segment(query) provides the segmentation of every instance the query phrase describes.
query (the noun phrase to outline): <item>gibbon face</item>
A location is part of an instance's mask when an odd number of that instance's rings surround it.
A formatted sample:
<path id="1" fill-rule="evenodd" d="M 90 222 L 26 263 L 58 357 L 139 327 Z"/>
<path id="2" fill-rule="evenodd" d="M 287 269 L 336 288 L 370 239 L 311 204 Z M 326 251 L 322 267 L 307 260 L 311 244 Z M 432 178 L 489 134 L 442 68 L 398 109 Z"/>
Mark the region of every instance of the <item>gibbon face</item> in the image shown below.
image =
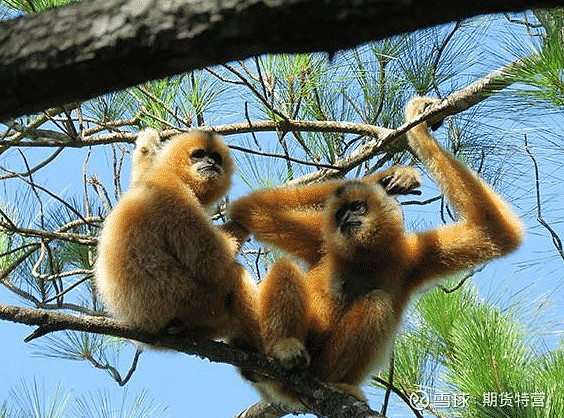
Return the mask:
<path id="1" fill-rule="evenodd" d="M 361 182 L 352 181 L 347 183 L 336 191 L 328 203 L 324 213 L 324 238 L 328 244 L 327 246 L 331 251 L 347 258 L 347 255 L 354 258 L 358 257 L 358 252 L 375 248 L 385 248 L 386 244 L 398 239 L 403 233 L 403 217 L 401 207 L 393 198 L 389 197 L 379 184 L 371 185 Z"/>
<path id="2" fill-rule="evenodd" d="M 166 164 L 170 170 L 174 170 L 175 176 L 185 183 L 194 193 L 202 205 L 206 206 L 211 204 L 224 195 L 230 187 L 232 174 L 234 170 L 234 164 L 228 147 L 215 133 L 198 132 L 196 133 L 182 134 L 167 143 L 159 155 L 157 164 Z"/>
<path id="3" fill-rule="evenodd" d="M 221 155 L 219 152 L 202 148 L 197 148 L 190 153 L 190 159 L 193 173 L 202 178 L 202 180 L 211 182 L 216 181 L 220 178 L 224 171 L 222 166 L 223 160 Z"/>

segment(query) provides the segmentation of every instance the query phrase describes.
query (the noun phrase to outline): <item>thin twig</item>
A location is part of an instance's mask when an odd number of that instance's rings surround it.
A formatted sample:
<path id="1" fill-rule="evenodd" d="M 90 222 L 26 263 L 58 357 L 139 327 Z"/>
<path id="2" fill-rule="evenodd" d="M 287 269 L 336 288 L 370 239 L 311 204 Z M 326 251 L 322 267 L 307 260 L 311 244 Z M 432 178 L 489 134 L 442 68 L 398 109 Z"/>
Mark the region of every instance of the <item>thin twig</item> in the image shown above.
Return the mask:
<path id="1" fill-rule="evenodd" d="M 132 361 L 132 364 L 126 376 L 122 379 L 121 375 L 117 369 L 106 362 L 105 363 L 101 363 L 88 353 L 85 353 L 85 359 L 88 361 L 96 368 L 107 371 L 118 384 L 120 386 L 125 386 L 131 378 L 136 369 L 138 364 L 139 358 L 143 351 L 139 346 L 137 348 Z"/>
<path id="2" fill-rule="evenodd" d="M 255 86 L 246 79 L 245 76 L 233 67 L 227 64 L 223 64 L 222 66 L 239 78 L 264 105 L 274 114 L 278 116 L 284 120 L 288 120 L 288 116 L 284 114 L 278 110 L 268 102 L 267 98 L 260 93 Z"/>
<path id="3" fill-rule="evenodd" d="M 485 267 L 485 264 L 473 269 L 467 273 L 464 277 L 461 278 L 457 284 L 453 287 L 449 289 L 442 285 L 437 286 L 445 293 L 452 293 L 461 288 L 466 281 L 477 273 L 482 271 Z"/>
<path id="4" fill-rule="evenodd" d="M 373 379 L 387 388 L 390 388 L 394 393 L 400 397 L 405 404 L 409 406 L 413 413 L 417 418 L 423 418 L 423 416 L 420 411 L 419 411 L 412 406 L 410 401 L 407 395 L 403 391 L 392 384 L 377 376 L 373 376 Z"/>
<path id="5" fill-rule="evenodd" d="M 456 21 L 454 26 L 450 33 L 447 35 L 441 44 L 437 49 L 437 53 L 435 59 L 431 65 L 430 69 L 431 71 L 431 78 L 434 90 L 437 97 L 442 98 L 438 86 L 436 79 L 436 72 L 441 57 L 448 43 L 452 38 L 456 32 L 461 26 L 463 22 L 459 21 Z"/>
<path id="6" fill-rule="evenodd" d="M 562 259 L 564 260 L 564 251 L 562 241 L 559 236 L 554 230 L 546 221 L 543 216 L 542 212 L 541 203 L 540 180 L 538 164 L 535 157 L 530 150 L 528 144 L 526 135 L 525 137 L 525 149 L 527 153 L 533 162 L 534 167 L 535 179 L 536 194 L 537 212 L 537 221 L 548 231 L 551 236 L 553 244 Z"/>
<path id="7" fill-rule="evenodd" d="M 61 203 L 81 219 L 84 223 L 88 223 L 81 213 L 77 211 L 74 207 L 64 200 L 46 188 L 40 185 L 34 183 L 24 177 L 20 175 L 16 175 L 16 177 L 25 182 L 31 186 L 40 190 L 44 192 L 53 198 Z M 9 172 L 14 173 L 10 170 L 4 169 Z"/>
<path id="8" fill-rule="evenodd" d="M 29 170 L 29 171 L 21 173 L 14 173 L 0 176 L 0 180 L 3 180 L 20 176 L 29 176 L 44 167 L 55 159 L 65 148 L 60 146 L 54 153 L 45 160 L 38 164 L 34 167 Z"/>
<path id="9" fill-rule="evenodd" d="M 284 155 L 272 153 L 261 151 L 257 151 L 247 148 L 242 147 L 235 145 L 229 145 L 229 148 L 239 151 L 255 155 L 284 159 L 284 160 L 293 162 L 298 164 L 310 166 L 314 166 L 318 168 L 325 168 L 330 169 L 339 170 L 339 168 L 335 166 L 306 161 L 294 158 L 288 155 Z"/>
<path id="10" fill-rule="evenodd" d="M 44 228 L 45 219 L 44 214 L 44 209 L 43 202 L 39 194 L 36 189 L 36 185 L 33 179 L 32 172 L 29 166 L 27 159 L 22 151 L 19 148 L 17 151 L 21 156 L 23 160 L 27 170 L 29 180 L 26 180 L 23 175 L 16 174 L 15 177 L 25 180 L 31 187 L 32 192 L 36 197 L 39 205 L 40 217 L 40 225 L 43 230 Z"/>
<path id="11" fill-rule="evenodd" d="M 427 199 L 423 201 L 419 201 L 415 200 L 407 201 L 402 202 L 401 204 L 406 206 L 411 205 L 426 205 L 433 202 L 443 199 L 444 196 L 442 194 L 437 196 Z"/>
<path id="12" fill-rule="evenodd" d="M 49 303 L 57 299 L 58 303 L 62 303 L 62 297 L 81 284 L 90 279 L 86 276 L 74 283 L 64 290 L 59 292 L 54 296 L 45 300 L 44 303 Z M 74 272 L 66 272 L 44 278 L 47 280 L 54 280 L 62 276 L 66 273 L 79 274 Z M 69 275 L 71 274 L 66 274 Z"/>
<path id="13" fill-rule="evenodd" d="M 383 404 L 381 410 L 381 414 L 385 416 L 387 412 L 388 405 L 390 396 L 392 390 L 390 386 L 388 386 L 385 394 Z M 389 374 L 388 381 L 390 385 L 393 385 L 394 377 L 394 353 L 393 350 L 391 354 L 390 361 Z"/>

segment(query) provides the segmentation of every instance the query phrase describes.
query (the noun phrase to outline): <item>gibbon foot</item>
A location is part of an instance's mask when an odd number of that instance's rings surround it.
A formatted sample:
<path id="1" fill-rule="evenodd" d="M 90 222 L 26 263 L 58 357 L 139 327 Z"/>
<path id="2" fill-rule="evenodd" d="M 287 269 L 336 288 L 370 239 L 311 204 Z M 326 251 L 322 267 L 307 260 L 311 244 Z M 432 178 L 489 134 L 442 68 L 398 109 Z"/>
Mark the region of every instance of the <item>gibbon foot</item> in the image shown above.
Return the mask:
<path id="1" fill-rule="evenodd" d="M 185 333 L 186 331 L 186 327 L 184 323 L 178 318 L 174 318 L 166 325 L 164 329 L 165 333 L 169 335 L 178 336 Z"/>
<path id="2" fill-rule="evenodd" d="M 382 178 L 379 182 L 387 193 L 396 195 L 415 194 L 421 194 L 420 190 L 413 190 L 418 187 L 423 183 L 418 173 L 413 167 L 407 166 L 398 166 L 393 166 L 393 173 L 387 176 Z"/>
<path id="3" fill-rule="evenodd" d="M 310 356 L 305 347 L 297 338 L 286 338 L 276 343 L 272 351 L 272 355 L 280 361 L 284 368 L 291 370 L 292 369 L 304 369 L 308 367 L 310 363 Z"/>

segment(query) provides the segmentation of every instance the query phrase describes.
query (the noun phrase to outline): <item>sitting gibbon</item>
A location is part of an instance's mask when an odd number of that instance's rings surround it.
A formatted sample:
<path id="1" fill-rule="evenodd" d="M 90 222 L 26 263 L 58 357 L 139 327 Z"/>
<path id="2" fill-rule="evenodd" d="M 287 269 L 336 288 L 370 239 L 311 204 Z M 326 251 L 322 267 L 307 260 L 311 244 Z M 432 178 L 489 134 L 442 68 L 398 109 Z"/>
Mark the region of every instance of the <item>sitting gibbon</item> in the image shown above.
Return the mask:
<path id="1" fill-rule="evenodd" d="M 203 132 L 177 135 L 169 141 L 157 153 L 158 133 L 152 129 L 140 133 L 132 161 L 132 184 L 105 220 L 100 234 L 95 272 L 96 285 L 106 307 L 119 319 L 135 327 L 151 332 L 184 332 L 196 338 L 225 339 L 255 350 L 260 348 L 260 335 L 257 310 L 257 289 L 254 281 L 243 267 L 236 262 L 237 250 L 249 232 L 233 223 L 223 228 L 214 225 L 207 210 L 226 193 L 230 185 L 234 164 L 228 148 L 218 135 Z"/>
<path id="2" fill-rule="evenodd" d="M 523 225 L 507 204 L 473 172 L 440 147 L 428 130 L 427 123 L 423 122 L 407 132 L 409 146 L 425 165 L 457 212 L 461 221 L 423 232 L 412 233 L 404 230 L 402 212 L 398 203 L 387 195 L 376 178 L 370 177 L 357 181 L 337 181 L 298 187 L 273 189 L 255 192 L 235 202 L 231 209 L 231 217 L 252 232 L 257 239 L 276 245 L 302 258 L 311 265 L 306 274 L 288 259 L 278 259 L 259 288 L 259 312 L 265 352 L 279 359 L 285 367 L 307 369 L 315 376 L 361 399 L 366 399 L 359 386 L 371 371 L 383 366 L 386 361 L 404 310 L 415 290 L 437 278 L 510 253 L 519 246 L 523 238 Z M 301 405 L 297 396 L 277 381 L 256 381 L 256 386 L 267 399 L 299 410 Z M 406 105 L 406 120 L 411 120 L 436 101 L 418 96 Z M 319 205 L 323 202 L 323 210 L 313 211 L 306 208 Z"/>

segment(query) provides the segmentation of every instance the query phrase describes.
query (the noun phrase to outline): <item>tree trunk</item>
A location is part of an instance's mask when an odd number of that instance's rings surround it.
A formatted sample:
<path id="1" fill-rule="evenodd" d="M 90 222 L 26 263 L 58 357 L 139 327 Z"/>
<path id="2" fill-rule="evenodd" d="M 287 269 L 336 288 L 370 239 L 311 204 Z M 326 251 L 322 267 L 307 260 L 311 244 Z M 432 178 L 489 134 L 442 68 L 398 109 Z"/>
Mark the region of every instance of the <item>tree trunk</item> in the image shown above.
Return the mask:
<path id="1" fill-rule="evenodd" d="M 521 0 L 482 1 L 470 0 L 462 2 L 427 0 L 210 0 L 89 0 L 0 23 L 0 120 L 58 105 L 87 99 L 149 80 L 229 61 L 266 53 L 323 51 L 334 51 L 372 40 L 478 14 L 538 7 L 564 5 L 564 0 L 542 0 L 534 3 Z"/>

